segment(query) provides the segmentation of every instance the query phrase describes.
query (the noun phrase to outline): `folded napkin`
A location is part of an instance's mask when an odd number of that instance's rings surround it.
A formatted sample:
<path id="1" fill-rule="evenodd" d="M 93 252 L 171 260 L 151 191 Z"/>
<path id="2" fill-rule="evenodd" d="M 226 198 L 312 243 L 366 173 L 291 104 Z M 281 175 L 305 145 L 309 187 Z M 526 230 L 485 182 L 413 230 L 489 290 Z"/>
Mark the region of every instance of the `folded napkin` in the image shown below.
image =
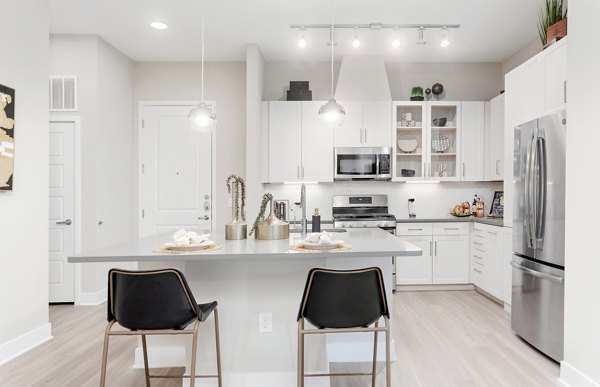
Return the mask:
<path id="1" fill-rule="evenodd" d="M 308 234 L 306 238 L 304 240 L 305 243 L 320 244 L 332 244 L 333 240 L 330 233 L 324 231 L 320 233 L 312 233 Z"/>
<path id="2" fill-rule="evenodd" d="M 199 235 L 195 232 L 191 231 L 187 231 L 183 228 L 174 233 L 173 238 L 173 244 L 179 246 L 194 244 L 199 244 L 209 240 L 211 234 L 201 234 Z"/>

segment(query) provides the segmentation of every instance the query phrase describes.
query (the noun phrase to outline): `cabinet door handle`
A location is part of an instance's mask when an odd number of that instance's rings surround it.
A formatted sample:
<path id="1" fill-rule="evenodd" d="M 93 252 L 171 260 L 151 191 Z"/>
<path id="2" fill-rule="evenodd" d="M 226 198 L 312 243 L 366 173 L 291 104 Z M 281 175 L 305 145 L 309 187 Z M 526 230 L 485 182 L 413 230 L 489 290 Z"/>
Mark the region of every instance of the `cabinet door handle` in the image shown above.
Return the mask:
<path id="1" fill-rule="evenodd" d="M 367 136 L 367 128 L 365 128 L 364 131 L 365 135 L 364 133 L 365 143 L 369 142 L 368 141 Z"/>
<path id="2" fill-rule="evenodd" d="M 465 177 L 465 165 L 464 161 L 461 165 L 461 171 L 462 177 Z"/>
<path id="3" fill-rule="evenodd" d="M 434 255 L 437 256 L 437 241 L 435 241 L 434 244 Z"/>
<path id="4" fill-rule="evenodd" d="M 496 175 L 500 175 L 499 168 L 499 164 L 500 160 L 496 160 Z"/>
<path id="5" fill-rule="evenodd" d="M 449 231 L 457 231 L 460 229 L 458 228 L 444 228 L 444 230 Z"/>
<path id="6" fill-rule="evenodd" d="M 422 228 L 410 228 L 407 230 L 412 231 L 422 231 Z"/>
<path id="7" fill-rule="evenodd" d="M 567 80 L 564 80 L 563 83 L 563 102 L 566 103 L 567 103 Z"/>
<path id="8" fill-rule="evenodd" d="M 304 166 L 302 166 L 301 169 L 301 177 L 303 180 L 305 175 L 304 170 Z"/>
<path id="9" fill-rule="evenodd" d="M 433 256 L 433 245 L 432 247 L 433 242 L 431 240 L 430 243 L 430 256 Z"/>

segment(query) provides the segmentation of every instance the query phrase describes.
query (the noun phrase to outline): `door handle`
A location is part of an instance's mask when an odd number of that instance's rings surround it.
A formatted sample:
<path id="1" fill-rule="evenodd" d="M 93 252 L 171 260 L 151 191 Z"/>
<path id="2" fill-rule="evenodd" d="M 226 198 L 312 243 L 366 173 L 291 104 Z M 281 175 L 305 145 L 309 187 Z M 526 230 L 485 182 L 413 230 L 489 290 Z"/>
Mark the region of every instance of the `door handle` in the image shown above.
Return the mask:
<path id="1" fill-rule="evenodd" d="M 510 264 L 515 268 L 533 276 L 544 279 L 549 280 L 554 282 L 563 283 L 563 278 L 544 273 L 527 268 L 518 263 L 511 261 Z"/>
<path id="2" fill-rule="evenodd" d="M 431 241 L 429 242 L 430 246 L 430 256 L 433 256 L 433 242 Z"/>
<path id="3" fill-rule="evenodd" d="M 499 161 L 501 160 L 496 160 L 496 175 L 500 175 L 499 170 Z"/>
<path id="4" fill-rule="evenodd" d="M 206 215 L 202 217 L 198 217 L 198 220 L 208 220 L 211 218 L 207 215 Z"/>
<path id="5" fill-rule="evenodd" d="M 67 219 L 63 221 L 57 221 L 56 224 L 59 225 L 70 225 L 72 224 L 72 220 L 71 219 Z"/>
<path id="6" fill-rule="evenodd" d="M 365 135 L 364 133 L 365 143 L 366 143 L 368 142 L 367 137 L 367 128 L 365 128 L 364 131 Z"/>
<path id="7" fill-rule="evenodd" d="M 434 244 L 434 255 L 437 256 L 437 241 L 435 241 Z"/>

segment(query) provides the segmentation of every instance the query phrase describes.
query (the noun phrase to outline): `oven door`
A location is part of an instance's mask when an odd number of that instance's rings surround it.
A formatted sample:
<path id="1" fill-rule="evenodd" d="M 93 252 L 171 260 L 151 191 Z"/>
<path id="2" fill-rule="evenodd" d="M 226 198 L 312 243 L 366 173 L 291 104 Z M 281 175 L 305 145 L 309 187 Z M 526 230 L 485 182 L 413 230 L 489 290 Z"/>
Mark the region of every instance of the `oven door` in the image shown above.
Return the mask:
<path id="1" fill-rule="evenodd" d="M 335 155 L 335 180 L 375 179 L 378 175 L 379 165 L 379 148 L 336 148 Z"/>

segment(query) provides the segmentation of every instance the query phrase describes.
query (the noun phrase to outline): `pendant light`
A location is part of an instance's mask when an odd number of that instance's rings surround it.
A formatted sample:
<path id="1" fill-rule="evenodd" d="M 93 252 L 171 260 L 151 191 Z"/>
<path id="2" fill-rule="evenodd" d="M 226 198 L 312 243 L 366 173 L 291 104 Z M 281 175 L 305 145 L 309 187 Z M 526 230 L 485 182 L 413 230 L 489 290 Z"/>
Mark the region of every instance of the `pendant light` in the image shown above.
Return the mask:
<path id="1" fill-rule="evenodd" d="M 212 124 L 216 121 L 216 115 L 210 106 L 207 105 L 204 101 L 204 13 L 204 0 L 201 0 L 201 46 L 201 101 L 197 106 L 192 109 L 188 115 L 190 126 L 193 129 L 204 131 L 209 131 L 213 128 Z"/>
<path id="2" fill-rule="evenodd" d="M 319 114 L 330 126 L 339 126 L 343 121 L 345 117 L 345 111 L 341 105 L 335 100 L 334 93 L 334 48 L 335 44 L 334 29 L 334 23 L 333 0 L 331 0 L 332 19 L 330 31 L 331 59 L 331 96 L 327 103 L 324 104 L 319 110 Z"/>

